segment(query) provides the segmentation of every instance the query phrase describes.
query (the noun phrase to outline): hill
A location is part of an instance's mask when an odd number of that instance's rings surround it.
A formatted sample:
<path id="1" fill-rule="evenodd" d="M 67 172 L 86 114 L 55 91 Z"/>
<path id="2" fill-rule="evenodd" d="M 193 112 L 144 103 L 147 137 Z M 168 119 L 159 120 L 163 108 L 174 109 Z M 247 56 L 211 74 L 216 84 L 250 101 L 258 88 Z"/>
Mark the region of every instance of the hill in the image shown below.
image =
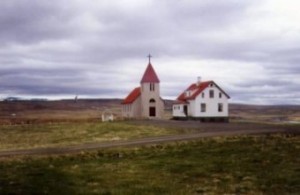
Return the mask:
<path id="1" fill-rule="evenodd" d="M 35 100 L 27 101 L 23 100 L 15 101 L 4 101 L 0 102 L 0 124 L 23 123 L 48 122 L 73 121 L 99 120 L 103 111 L 108 111 L 113 113 L 117 117 L 121 117 L 121 99 L 82 99 L 78 100 L 63 100 L 51 101 Z M 281 122 L 283 121 L 300 122 L 300 105 L 255 105 L 233 104 L 229 104 L 229 111 L 231 120 L 241 121 L 246 120 L 246 121 Z M 173 100 L 165 100 L 165 112 L 166 110 L 165 118 L 170 118 L 171 115 Z"/>

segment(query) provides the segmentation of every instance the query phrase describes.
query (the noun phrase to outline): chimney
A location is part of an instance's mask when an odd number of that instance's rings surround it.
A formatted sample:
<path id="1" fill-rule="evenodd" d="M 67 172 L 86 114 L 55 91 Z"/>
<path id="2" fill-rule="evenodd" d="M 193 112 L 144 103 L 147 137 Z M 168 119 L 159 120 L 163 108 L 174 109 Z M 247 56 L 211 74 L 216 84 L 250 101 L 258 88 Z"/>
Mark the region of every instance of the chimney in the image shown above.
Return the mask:
<path id="1" fill-rule="evenodd" d="M 197 77 L 197 81 L 196 85 L 199 86 L 201 82 L 201 77 L 199 76 Z"/>

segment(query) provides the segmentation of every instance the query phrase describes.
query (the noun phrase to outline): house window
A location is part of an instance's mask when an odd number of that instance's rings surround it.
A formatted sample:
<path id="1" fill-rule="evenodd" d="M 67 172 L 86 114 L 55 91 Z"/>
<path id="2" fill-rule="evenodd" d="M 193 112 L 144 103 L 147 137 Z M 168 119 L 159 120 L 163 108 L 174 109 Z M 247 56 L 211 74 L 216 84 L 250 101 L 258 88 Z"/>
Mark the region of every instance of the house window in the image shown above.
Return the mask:
<path id="1" fill-rule="evenodd" d="M 219 94 L 219 98 L 222 98 L 222 93 L 220 92 Z"/>
<path id="2" fill-rule="evenodd" d="M 201 112 L 206 112 L 206 104 L 205 103 L 201 103 Z"/>
<path id="3" fill-rule="evenodd" d="M 209 93 L 210 98 L 214 98 L 214 90 L 210 90 Z"/>
<path id="4" fill-rule="evenodd" d="M 186 91 L 185 94 L 186 97 L 188 97 L 192 94 L 191 93 L 190 91 Z"/>
<path id="5" fill-rule="evenodd" d="M 211 82 L 210 87 L 213 87 L 213 84 Z"/>
<path id="6" fill-rule="evenodd" d="M 202 98 L 206 97 L 205 96 L 204 91 L 202 94 Z"/>
<path id="7" fill-rule="evenodd" d="M 218 105 L 218 112 L 223 112 L 223 105 L 224 104 L 220 103 Z"/>
<path id="8" fill-rule="evenodd" d="M 150 91 L 154 91 L 155 89 L 155 84 L 154 83 L 150 83 Z"/>

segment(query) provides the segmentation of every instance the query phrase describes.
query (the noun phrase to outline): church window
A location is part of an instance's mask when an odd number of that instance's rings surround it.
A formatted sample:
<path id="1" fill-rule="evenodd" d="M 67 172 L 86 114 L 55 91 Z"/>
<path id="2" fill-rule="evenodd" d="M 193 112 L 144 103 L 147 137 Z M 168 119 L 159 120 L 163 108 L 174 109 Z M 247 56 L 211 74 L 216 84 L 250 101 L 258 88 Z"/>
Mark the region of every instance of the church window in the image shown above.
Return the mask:
<path id="1" fill-rule="evenodd" d="M 153 98 L 148 101 L 151 103 L 155 103 L 155 98 L 154 100 Z"/>
<path id="2" fill-rule="evenodd" d="M 155 84 L 154 83 L 150 83 L 150 91 L 154 91 L 155 89 Z"/>

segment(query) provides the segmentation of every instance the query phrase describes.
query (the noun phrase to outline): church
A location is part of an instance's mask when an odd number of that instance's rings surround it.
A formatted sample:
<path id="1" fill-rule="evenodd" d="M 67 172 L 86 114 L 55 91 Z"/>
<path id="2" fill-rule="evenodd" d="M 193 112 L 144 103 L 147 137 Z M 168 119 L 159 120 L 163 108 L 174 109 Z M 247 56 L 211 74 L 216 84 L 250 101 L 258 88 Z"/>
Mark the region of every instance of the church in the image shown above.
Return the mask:
<path id="1" fill-rule="evenodd" d="M 160 81 L 151 63 L 151 57 L 149 54 L 149 62 L 146 69 L 140 82 L 140 86 L 132 90 L 129 94 L 122 102 L 122 116 L 125 118 L 162 118 L 164 111 L 164 103 L 160 95 Z"/>

